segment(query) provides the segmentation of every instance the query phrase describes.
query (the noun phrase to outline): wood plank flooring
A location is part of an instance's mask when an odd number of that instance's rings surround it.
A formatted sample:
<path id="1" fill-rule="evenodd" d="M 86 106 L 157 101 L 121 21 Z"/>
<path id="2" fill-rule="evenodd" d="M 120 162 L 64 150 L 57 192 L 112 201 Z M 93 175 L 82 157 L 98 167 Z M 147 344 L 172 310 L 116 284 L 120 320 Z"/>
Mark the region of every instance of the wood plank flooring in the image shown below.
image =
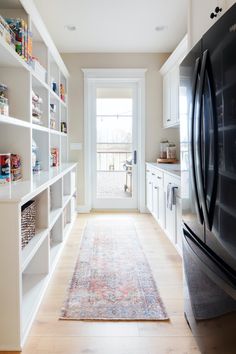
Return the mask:
<path id="1" fill-rule="evenodd" d="M 79 215 L 64 250 L 49 286 L 23 351 L 22 354 L 165 354 L 169 353 L 180 354 L 194 354 L 199 353 L 194 339 L 187 325 L 183 315 L 182 272 L 182 265 L 181 258 L 151 215 L 134 213 L 116 214 L 94 213 L 86 215 Z M 66 289 L 73 272 L 79 249 L 83 229 L 88 219 L 93 218 L 121 217 L 130 218 L 134 221 L 136 229 L 146 255 L 152 268 L 153 274 L 156 280 L 159 291 L 170 317 L 170 321 L 140 322 L 87 322 L 58 320 L 61 307 L 66 295 Z"/>

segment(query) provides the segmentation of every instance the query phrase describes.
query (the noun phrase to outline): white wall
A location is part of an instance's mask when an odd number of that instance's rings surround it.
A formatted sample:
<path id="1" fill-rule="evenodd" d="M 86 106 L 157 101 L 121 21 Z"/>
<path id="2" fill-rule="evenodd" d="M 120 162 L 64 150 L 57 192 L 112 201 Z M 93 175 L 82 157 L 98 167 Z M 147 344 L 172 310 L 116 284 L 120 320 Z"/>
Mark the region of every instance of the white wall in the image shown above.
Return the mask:
<path id="1" fill-rule="evenodd" d="M 70 142 L 79 142 L 83 143 L 84 139 L 83 132 L 84 126 L 83 83 L 83 74 L 80 68 L 147 68 L 146 79 L 146 161 L 155 161 L 159 152 L 159 143 L 161 138 L 167 138 L 177 144 L 179 149 L 179 129 L 162 129 L 162 78 L 159 72 L 160 68 L 167 58 L 169 54 L 90 54 L 73 54 L 65 53 L 62 57 L 70 73 L 69 86 L 69 130 Z M 78 201 L 79 205 L 83 205 L 84 201 L 83 159 L 83 151 L 70 151 L 70 160 L 78 162 L 78 193 L 79 197 Z"/>

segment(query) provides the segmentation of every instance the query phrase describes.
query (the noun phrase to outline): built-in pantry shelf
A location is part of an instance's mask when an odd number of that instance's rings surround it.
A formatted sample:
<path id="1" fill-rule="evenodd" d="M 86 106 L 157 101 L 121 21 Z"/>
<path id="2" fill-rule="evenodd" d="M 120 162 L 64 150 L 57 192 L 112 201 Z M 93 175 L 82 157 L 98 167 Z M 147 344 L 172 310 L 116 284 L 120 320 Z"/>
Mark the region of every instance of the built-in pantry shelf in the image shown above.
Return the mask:
<path id="1" fill-rule="evenodd" d="M 32 44 L 32 56 L 38 58 L 43 73 L 33 67 L 32 60 L 24 60 L 5 40 L 4 36 L 0 36 L 0 83 L 8 87 L 9 116 L 4 109 L 4 115 L 0 114 L 0 154 L 10 153 L 19 155 L 22 163 L 22 179 L 16 182 L 0 184 L 0 204 L 1 226 L 0 251 L 0 291 L 1 295 L 0 310 L 0 351 L 21 351 L 49 281 L 71 229 L 76 215 L 75 204 L 77 165 L 68 161 L 68 131 L 67 82 L 69 74 L 38 13 L 36 8 L 31 0 L 0 1 L 0 16 L 5 17 L 9 12 L 11 17 L 24 19 L 33 35 Z M 26 203 L 34 201 L 36 211 L 35 220 L 35 235 L 31 232 L 31 238 L 22 250 L 22 208 Z M 40 97 L 40 118 L 36 118 L 35 103 Z M 40 171 L 33 168 L 36 157 Z M 4 8 L 9 4 L 9 9 Z"/>
<path id="2" fill-rule="evenodd" d="M 37 229 L 35 235 L 25 247 L 22 251 L 22 255 L 21 270 L 23 272 L 30 262 L 45 239 L 48 235 L 48 229 Z"/>

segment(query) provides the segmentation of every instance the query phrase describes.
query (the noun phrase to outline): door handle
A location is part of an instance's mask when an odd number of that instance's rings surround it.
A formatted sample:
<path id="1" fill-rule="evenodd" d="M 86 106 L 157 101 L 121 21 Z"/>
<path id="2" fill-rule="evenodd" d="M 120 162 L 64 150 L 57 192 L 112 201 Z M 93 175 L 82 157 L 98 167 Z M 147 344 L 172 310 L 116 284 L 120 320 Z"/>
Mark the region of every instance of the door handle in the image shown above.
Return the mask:
<path id="1" fill-rule="evenodd" d="M 202 117 L 203 98 L 203 94 L 205 79 L 206 69 L 207 51 L 203 52 L 202 63 L 200 74 L 199 92 L 198 101 L 198 110 L 196 126 L 197 127 L 196 136 L 196 151 L 197 173 L 199 184 L 199 189 L 200 201 L 202 209 L 204 221 L 209 229 L 209 222 L 206 201 L 204 186 L 204 181 L 202 163 L 203 162 L 202 155 L 202 124 L 203 126 Z"/>
<path id="2" fill-rule="evenodd" d="M 133 155 L 133 163 L 136 164 L 137 164 L 137 152 L 138 151 L 134 150 Z"/>
<path id="3" fill-rule="evenodd" d="M 199 89 L 200 95 L 199 114 L 198 118 L 197 131 L 197 151 L 198 167 L 198 171 L 197 171 L 200 184 L 199 188 L 202 208 L 205 222 L 208 229 L 211 230 L 213 222 L 214 211 L 215 203 L 217 188 L 217 169 L 218 171 L 217 162 L 217 135 L 216 116 L 214 100 L 213 93 L 213 84 L 210 64 L 209 60 L 209 53 L 206 49 L 203 54 L 202 65 L 200 76 L 200 82 Z M 206 186 L 204 186 L 204 180 L 202 166 L 202 124 L 203 126 L 202 117 L 202 112 L 204 92 L 204 87 L 206 76 L 209 81 L 210 94 L 211 98 L 211 103 L 213 111 L 213 123 L 214 155 L 214 178 L 212 194 L 210 200 L 209 212 L 207 206 Z"/>
<path id="4" fill-rule="evenodd" d="M 213 182 L 212 187 L 209 204 L 209 208 L 207 209 L 206 199 L 207 195 L 206 189 L 204 197 L 205 205 L 204 212 L 206 213 L 207 225 L 208 229 L 211 231 L 213 223 L 215 203 L 217 194 L 218 170 L 218 137 L 217 118 L 215 98 L 215 93 L 214 83 L 209 54 L 208 49 L 203 54 L 205 59 L 206 65 L 205 74 L 207 85 L 208 83 L 209 91 L 210 103 L 212 114 L 213 135 L 212 140 L 210 138 L 210 145 L 213 141 L 212 151 L 213 155 Z M 208 170 L 208 165 L 205 165 L 205 170 Z M 204 96 L 204 91 L 203 94 Z"/>
<path id="5" fill-rule="evenodd" d="M 197 182 L 195 166 L 195 149 L 194 145 L 195 139 L 195 134 L 194 130 L 195 122 L 194 116 L 195 118 L 195 105 L 196 99 L 197 83 L 198 77 L 200 70 L 200 58 L 197 58 L 195 64 L 194 72 L 193 76 L 192 97 L 192 106 L 190 114 L 191 120 L 190 126 L 191 130 L 190 137 L 191 155 L 192 169 L 192 180 L 193 186 L 196 202 L 196 208 L 198 217 L 201 224 L 203 224 L 203 215 L 202 210 L 200 204 L 198 192 L 197 187 Z"/>

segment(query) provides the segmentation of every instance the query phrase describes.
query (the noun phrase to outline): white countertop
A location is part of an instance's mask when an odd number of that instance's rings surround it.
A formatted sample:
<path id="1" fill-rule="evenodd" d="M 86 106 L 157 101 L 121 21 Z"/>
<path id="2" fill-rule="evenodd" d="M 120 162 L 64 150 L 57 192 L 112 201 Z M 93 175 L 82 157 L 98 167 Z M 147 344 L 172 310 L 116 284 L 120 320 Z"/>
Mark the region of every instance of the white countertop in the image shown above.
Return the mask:
<path id="1" fill-rule="evenodd" d="M 148 162 L 146 163 L 153 167 L 168 173 L 176 177 L 181 178 L 181 165 L 179 164 L 170 164 L 160 163 Z"/>

